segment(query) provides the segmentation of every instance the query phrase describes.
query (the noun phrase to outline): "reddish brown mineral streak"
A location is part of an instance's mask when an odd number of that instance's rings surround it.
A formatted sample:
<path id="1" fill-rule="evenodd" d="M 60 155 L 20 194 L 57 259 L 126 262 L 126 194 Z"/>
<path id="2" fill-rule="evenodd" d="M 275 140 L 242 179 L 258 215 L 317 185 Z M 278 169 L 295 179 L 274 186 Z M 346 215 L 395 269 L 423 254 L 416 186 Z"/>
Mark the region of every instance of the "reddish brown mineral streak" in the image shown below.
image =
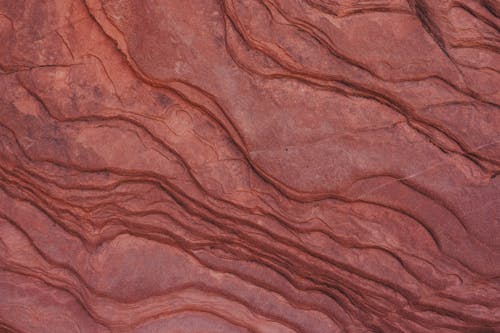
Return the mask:
<path id="1" fill-rule="evenodd" d="M 500 176 L 500 2 L 489 0 L 0 0 L 0 332 L 94 333 L 115 332 L 154 333 L 249 332 L 256 333 L 457 332 L 500 333 Z"/>

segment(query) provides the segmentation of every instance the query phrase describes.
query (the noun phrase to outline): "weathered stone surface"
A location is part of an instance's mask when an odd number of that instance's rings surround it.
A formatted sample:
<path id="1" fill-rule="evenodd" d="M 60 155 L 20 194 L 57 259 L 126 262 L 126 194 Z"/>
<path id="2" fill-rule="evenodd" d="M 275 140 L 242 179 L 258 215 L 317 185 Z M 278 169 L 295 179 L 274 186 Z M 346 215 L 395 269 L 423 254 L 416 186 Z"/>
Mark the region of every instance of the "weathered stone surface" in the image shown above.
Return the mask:
<path id="1" fill-rule="evenodd" d="M 284 0 L 0 0 L 0 330 L 8 332 L 308 332 L 500 332 L 500 65 L 499 2 L 492 0 L 374 0 L 370 1 Z"/>

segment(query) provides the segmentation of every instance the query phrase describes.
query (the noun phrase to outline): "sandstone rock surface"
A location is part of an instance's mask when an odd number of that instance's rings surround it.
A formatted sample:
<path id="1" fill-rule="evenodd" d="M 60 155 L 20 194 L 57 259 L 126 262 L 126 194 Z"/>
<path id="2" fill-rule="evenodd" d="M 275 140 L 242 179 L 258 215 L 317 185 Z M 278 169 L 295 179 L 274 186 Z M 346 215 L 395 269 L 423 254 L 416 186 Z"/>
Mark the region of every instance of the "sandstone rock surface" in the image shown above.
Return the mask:
<path id="1" fill-rule="evenodd" d="M 379 332 L 500 332 L 500 176 L 500 3 L 492 0 L 145 0 L 0 0 L 0 332 L 135 332 L 334 333 Z"/>

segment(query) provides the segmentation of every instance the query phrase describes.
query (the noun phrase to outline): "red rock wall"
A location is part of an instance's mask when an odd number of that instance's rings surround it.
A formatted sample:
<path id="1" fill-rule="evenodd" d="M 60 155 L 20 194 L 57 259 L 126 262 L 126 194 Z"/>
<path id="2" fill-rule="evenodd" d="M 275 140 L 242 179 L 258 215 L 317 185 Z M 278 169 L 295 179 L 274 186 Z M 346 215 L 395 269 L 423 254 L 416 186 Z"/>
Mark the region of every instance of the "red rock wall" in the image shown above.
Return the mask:
<path id="1" fill-rule="evenodd" d="M 338 332 L 500 332 L 500 63 L 499 2 L 492 0 L 87 0 L 0 0 L 0 330 L 7 332 L 187 332 L 323 333 Z"/>

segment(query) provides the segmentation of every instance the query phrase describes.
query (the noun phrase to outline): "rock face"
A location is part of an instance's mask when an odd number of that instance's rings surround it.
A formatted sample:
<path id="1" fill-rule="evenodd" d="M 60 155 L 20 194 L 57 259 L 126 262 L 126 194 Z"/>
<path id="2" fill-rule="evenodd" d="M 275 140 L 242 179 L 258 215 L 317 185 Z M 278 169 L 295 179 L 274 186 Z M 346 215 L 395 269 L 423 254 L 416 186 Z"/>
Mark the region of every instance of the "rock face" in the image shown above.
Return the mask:
<path id="1" fill-rule="evenodd" d="M 500 332 L 500 176 L 500 4 L 494 0 L 188 0 L 0 0 L 0 331 L 5 332 L 184 332 L 327 333 L 344 332 Z"/>

